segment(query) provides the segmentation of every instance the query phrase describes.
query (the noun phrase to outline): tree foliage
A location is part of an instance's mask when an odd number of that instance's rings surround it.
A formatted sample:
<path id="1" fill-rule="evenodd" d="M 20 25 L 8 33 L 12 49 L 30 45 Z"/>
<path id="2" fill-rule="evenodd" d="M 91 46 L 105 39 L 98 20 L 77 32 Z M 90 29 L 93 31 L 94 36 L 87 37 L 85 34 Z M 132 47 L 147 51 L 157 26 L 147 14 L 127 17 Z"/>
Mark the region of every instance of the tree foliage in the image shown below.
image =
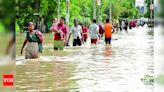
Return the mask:
<path id="1" fill-rule="evenodd" d="M 149 17 L 151 17 L 150 12 L 151 12 L 150 7 L 151 3 L 155 3 L 154 2 L 154 0 L 145 0 L 145 2 L 147 5 L 147 9 L 148 9 L 145 15 L 145 17 L 151 18 Z M 154 15 L 154 10 L 153 13 Z M 160 0 L 162 1 L 164 0 Z M 152 1 L 153 2 L 151 2 L 151 1 Z"/>
<path id="2" fill-rule="evenodd" d="M 33 14 L 39 11 L 39 14 L 40 22 L 43 17 L 44 19 L 44 24 L 46 25 L 47 29 L 48 30 L 52 23 L 51 24 L 51 19 L 54 17 L 58 18 L 57 17 L 57 11 L 58 7 L 57 2 L 59 0 L 16 0 L 16 10 L 17 22 L 21 29 L 27 22 L 32 21 L 34 21 L 35 18 Z M 130 19 L 138 17 L 139 13 L 135 6 L 134 7 L 135 0 L 101 0 L 100 13 L 100 19 L 102 22 L 106 19 L 105 18 L 109 17 L 109 11 L 110 3 L 112 3 L 112 17 L 113 19 L 128 18 Z M 93 16 L 93 0 L 70 0 L 70 26 L 73 25 L 73 21 L 74 19 L 78 19 L 81 23 L 86 23 L 88 26 Z M 66 16 L 66 0 L 60 0 L 60 16 Z M 96 14 L 98 14 L 98 5 L 96 5 L 96 10 L 97 8 Z M 37 5 L 39 2 L 39 7 L 37 7 Z"/>

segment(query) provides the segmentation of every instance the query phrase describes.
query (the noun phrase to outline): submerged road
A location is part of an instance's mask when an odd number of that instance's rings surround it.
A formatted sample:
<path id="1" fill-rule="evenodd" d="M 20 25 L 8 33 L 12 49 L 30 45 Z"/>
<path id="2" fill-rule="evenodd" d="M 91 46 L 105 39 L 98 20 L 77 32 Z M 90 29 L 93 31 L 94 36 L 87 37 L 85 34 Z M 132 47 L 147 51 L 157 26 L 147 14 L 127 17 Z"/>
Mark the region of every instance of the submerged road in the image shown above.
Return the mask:
<path id="1" fill-rule="evenodd" d="M 17 57 L 16 68 L 16 82 L 15 84 L 17 92 L 153 92 L 153 85 L 145 85 L 141 80 L 146 74 L 153 75 L 154 68 L 153 51 L 153 40 L 152 29 L 149 28 L 145 27 L 134 28 L 127 33 L 123 31 L 122 33 L 117 33 L 113 35 L 112 45 L 108 46 L 104 45 L 103 40 L 100 40 L 96 46 L 89 45 L 89 42 L 80 47 L 65 47 L 65 51 L 72 52 L 72 54 L 60 57 L 58 56 L 41 56 L 39 60 L 34 61 L 30 60 L 27 62 L 21 59 L 23 57 Z"/>

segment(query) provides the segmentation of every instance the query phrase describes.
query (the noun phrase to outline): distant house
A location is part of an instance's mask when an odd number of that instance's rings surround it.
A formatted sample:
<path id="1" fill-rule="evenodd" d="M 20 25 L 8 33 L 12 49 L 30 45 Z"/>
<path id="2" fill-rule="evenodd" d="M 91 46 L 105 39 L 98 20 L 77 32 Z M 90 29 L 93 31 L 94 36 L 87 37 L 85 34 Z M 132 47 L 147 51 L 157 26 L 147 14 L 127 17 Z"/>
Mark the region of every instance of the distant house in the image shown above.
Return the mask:
<path id="1" fill-rule="evenodd" d="M 135 7 L 139 10 L 141 14 L 145 14 L 147 10 L 145 2 L 145 0 L 136 0 L 135 3 Z"/>
<path id="2" fill-rule="evenodd" d="M 154 4 L 155 14 L 159 14 L 161 11 L 161 5 L 159 1 L 161 0 L 154 0 Z"/>

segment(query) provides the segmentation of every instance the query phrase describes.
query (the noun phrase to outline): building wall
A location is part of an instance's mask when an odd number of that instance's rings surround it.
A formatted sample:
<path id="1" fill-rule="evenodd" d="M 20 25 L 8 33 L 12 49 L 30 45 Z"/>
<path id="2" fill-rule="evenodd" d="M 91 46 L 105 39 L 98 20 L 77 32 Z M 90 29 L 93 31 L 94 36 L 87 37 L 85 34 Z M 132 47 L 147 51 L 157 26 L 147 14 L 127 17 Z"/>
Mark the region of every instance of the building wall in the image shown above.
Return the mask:
<path id="1" fill-rule="evenodd" d="M 146 9 L 147 11 L 146 7 L 145 0 L 136 0 L 135 2 L 135 6 L 140 12 L 141 13 L 143 14 L 146 13 Z"/>

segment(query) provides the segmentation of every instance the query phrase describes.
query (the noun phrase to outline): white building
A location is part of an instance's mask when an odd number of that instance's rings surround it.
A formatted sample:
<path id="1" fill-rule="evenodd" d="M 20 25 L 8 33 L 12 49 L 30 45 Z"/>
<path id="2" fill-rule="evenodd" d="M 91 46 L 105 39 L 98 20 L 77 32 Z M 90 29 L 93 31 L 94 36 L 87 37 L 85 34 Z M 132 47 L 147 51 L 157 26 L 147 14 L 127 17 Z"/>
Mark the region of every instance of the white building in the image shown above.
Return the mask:
<path id="1" fill-rule="evenodd" d="M 136 0 L 135 2 L 135 6 L 144 6 L 145 4 L 145 0 Z"/>
<path id="2" fill-rule="evenodd" d="M 142 14 L 146 13 L 147 9 L 146 7 L 145 0 L 136 0 L 135 2 L 135 6 Z"/>

